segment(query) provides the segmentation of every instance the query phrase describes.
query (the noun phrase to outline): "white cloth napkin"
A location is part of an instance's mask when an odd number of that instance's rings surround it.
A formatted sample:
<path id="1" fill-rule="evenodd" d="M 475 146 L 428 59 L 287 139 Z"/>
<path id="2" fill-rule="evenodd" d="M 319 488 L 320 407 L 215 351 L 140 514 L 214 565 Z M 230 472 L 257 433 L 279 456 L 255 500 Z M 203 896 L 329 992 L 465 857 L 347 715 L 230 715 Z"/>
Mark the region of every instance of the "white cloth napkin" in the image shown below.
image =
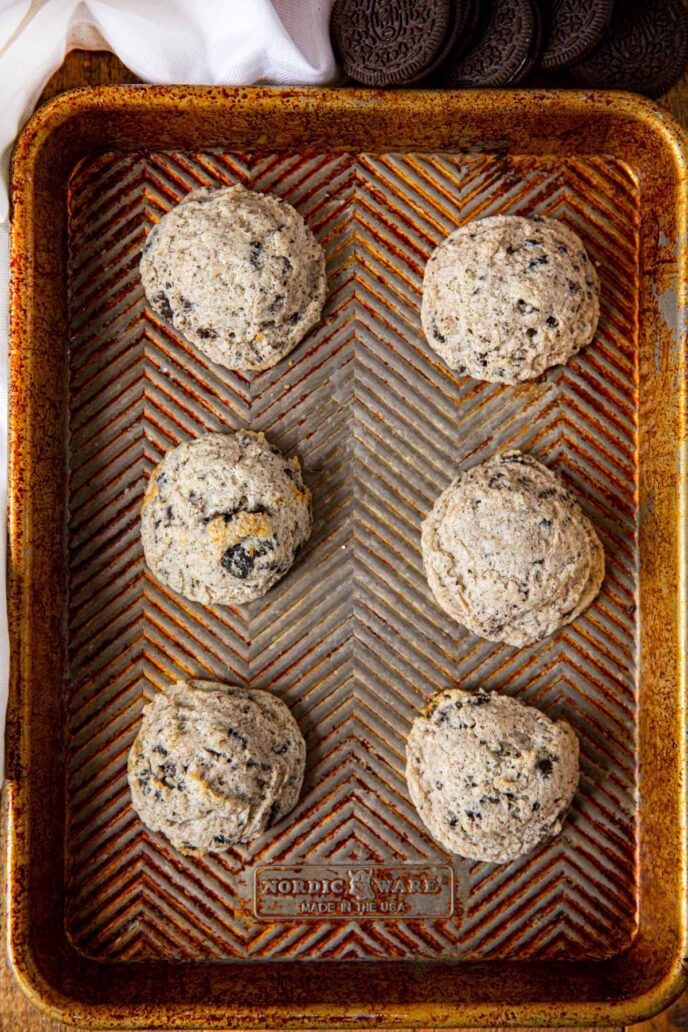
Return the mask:
<path id="1" fill-rule="evenodd" d="M 6 534 L 5 527 L 7 465 L 8 203 L 7 176 L 13 140 L 33 110 L 43 88 L 70 49 L 111 49 L 140 79 L 158 83 L 233 84 L 259 83 L 312 85 L 332 82 L 337 72 L 328 32 L 331 0 L 103 0 L 0 0 L 0 284 L 0 515 L 3 521 L 0 536 L 0 779 L 4 766 L 4 725 L 9 663 L 4 595 Z"/>

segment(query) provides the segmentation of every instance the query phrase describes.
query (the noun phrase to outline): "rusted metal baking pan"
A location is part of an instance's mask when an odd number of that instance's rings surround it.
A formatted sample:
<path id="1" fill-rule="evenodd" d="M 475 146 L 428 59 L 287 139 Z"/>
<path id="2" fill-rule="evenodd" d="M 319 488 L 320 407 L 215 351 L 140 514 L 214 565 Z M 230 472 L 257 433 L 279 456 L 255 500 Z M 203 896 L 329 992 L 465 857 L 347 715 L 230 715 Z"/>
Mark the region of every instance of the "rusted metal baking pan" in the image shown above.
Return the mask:
<path id="1" fill-rule="evenodd" d="M 686 150 L 683 136 L 664 112 L 630 95 L 451 93 L 124 87 L 65 94 L 38 113 L 20 140 L 14 162 L 11 491 L 10 954 L 23 987 L 56 1017 L 97 1025 L 260 1028 L 627 1023 L 662 1007 L 680 989 L 686 944 L 685 653 L 685 430 Z M 526 448 L 559 472 L 577 493 L 604 541 L 608 571 L 601 597 L 584 616 L 542 644 L 522 651 L 474 638 L 438 610 L 424 580 L 419 551 L 419 522 L 456 472 L 508 446 Z M 147 309 L 137 272 L 149 228 L 192 188 L 238 182 L 285 197 L 304 215 L 328 253 L 329 299 L 322 325 L 275 369 L 245 376 L 211 365 Z M 177 677 L 207 677 L 269 689 L 285 699 L 300 722 L 310 750 L 303 798 L 291 815 L 262 839 L 221 856 L 187 859 L 141 826 L 129 804 L 125 762 L 145 701 Z M 514 388 L 453 375 L 424 343 L 419 320 L 422 273 L 433 247 L 458 224 L 493 213 L 543 214 L 563 218 L 581 234 L 602 274 L 602 319 L 595 343 L 567 365 Z M 408 799 L 403 748 L 410 722 L 434 691 L 454 683 L 510 692 L 573 724 L 583 747 L 581 786 L 563 836 L 514 864 L 499 867 L 452 858 L 427 834 Z M 283 450 L 300 455 L 314 498 L 314 535 L 296 567 L 264 600 L 236 609 L 195 606 L 156 583 L 143 566 L 138 511 L 149 472 L 167 448 L 201 433 L 244 427 L 262 430 Z"/>

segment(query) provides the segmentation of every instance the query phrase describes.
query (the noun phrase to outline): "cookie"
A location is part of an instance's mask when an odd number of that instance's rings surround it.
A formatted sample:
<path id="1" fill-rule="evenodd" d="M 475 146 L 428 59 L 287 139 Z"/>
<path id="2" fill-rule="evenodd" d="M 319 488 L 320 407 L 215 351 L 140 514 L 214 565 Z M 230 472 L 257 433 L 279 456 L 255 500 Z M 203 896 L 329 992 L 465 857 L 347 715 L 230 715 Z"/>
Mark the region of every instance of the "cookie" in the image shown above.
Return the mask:
<path id="1" fill-rule="evenodd" d="M 409 85 L 426 80 L 434 73 L 453 55 L 457 55 L 465 52 L 471 42 L 477 26 L 478 6 L 477 0 L 456 0 L 451 5 L 452 12 L 449 31 L 439 52 L 430 65 L 417 77 L 404 84 Z M 426 87 L 435 85 L 434 75 L 431 83 L 426 82 Z"/>
<path id="2" fill-rule="evenodd" d="M 144 709 L 142 725 L 128 757 L 128 778 L 133 806 L 143 823 L 152 830 L 162 832 L 180 852 L 188 855 L 225 852 L 232 844 L 255 840 L 282 819 L 298 801 L 304 774 L 306 746 L 296 722 L 284 702 L 267 692 L 196 680 L 176 683 L 160 694 Z"/>
<path id="3" fill-rule="evenodd" d="M 426 266 L 420 319 L 428 342 L 452 369 L 480 380 L 512 384 L 537 377 L 550 367 L 565 362 L 593 340 L 599 317 L 599 276 L 577 234 L 559 220 L 516 216 L 496 216 L 469 223 L 454 232 L 437 247 Z"/>
<path id="4" fill-rule="evenodd" d="M 507 863 L 529 853 L 539 844 L 559 834 L 577 787 L 579 776 L 579 742 L 571 727 L 564 721 L 555 722 L 540 711 L 506 695 L 450 689 L 437 694 L 425 713 L 414 721 L 407 742 L 406 775 L 410 796 L 428 830 L 445 848 L 463 857 L 494 863 Z"/>
<path id="5" fill-rule="evenodd" d="M 421 546 L 427 580 L 437 602 L 452 618 L 480 637 L 521 647 L 540 641 L 575 619 L 592 603 L 602 586 L 605 564 L 603 547 L 588 517 L 557 475 L 530 456 L 515 450 L 497 455 L 459 475 L 438 498 L 422 525 Z"/>
<path id="6" fill-rule="evenodd" d="M 565 69 L 588 55 L 600 42 L 611 17 L 613 6 L 613 0 L 538 0 L 544 24 L 544 44 L 539 63 L 543 70 L 556 71 Z"/>
<path id="7" fill-rule="evenodd" d="M 326 295 L 325 261 L 322 249 L 296 209 L 278 197 L 252 192 L 239 185 L 227 188 L 194 191 L 162 218 L 147 238 L 140 265 L 143 287 L 154 311 L 210 359 L 230 369 L 268 369 L 289 353 L 319 320 Z"/>
<path id="8" fill-rule="evenodd" d="M 512 80 L 511 85 L 517 85 L 522 83 L 527 80 L 539 62 L 542 50 L 544 29 L 542 16 L 537 3 L 533 1 L 532 5 L 533 15 L 533 35 L 529 53 L 524 63 L 514 79 Z"/>
<path id="9" fill-rule="evenodd" d="M 664 93 L 680 79 L 688 63 L 688 13 L 681 0 L 625 0 L 615 4 L 611 20 L 598 48 L 585 59 L 570 68 L 569 73 L 575 83 L 585 87 L 629 90 L 655 97 Z"/>
<path id="10" fill-rule="evenodd" d="M 375 87 L 409 84 L 418 81 L 430 73 L 443 53 L 446 40 L 452 33 L 453 17 L 450 0 L 335 0 L 331 13 L 330 28 L 333 47 L 344 73 L 356 82 Z"/>
<path id="11" fill-rule="evenodd" d="M 451 87 L 499 87 L 511 84 L 519 80 L 531 62 L 532 49 L 536 30 L 536 18 L 531 0 L 485 0 L 480 5 L 479 23 L 473 42 L 467 52 L 448 64 L 445 73 L 445 83 Z"/>
<path id="12" fill-rule="evenodd" d="M 311 530 L 310 492 L 304 487 L 298 459 L 288 460 L 260 434 L 244 431 L 232 434 L 210 434 L 169 450 L 151 475 L 142 508 L 141 534 L 146 563 L 159 581 L 188 598 L 208 605 L 245 603 L 261 597 L 291 568 L 297 551 L 308 538 Z"/>

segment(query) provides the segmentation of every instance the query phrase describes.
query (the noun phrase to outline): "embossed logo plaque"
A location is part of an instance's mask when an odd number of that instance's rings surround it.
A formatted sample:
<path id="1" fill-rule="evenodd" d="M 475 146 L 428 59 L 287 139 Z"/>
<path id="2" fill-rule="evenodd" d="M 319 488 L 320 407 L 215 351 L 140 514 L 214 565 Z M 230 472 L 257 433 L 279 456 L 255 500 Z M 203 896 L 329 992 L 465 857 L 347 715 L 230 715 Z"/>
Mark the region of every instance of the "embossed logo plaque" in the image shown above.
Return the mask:
<path id="1" fill-rule="evenodd" d="M 256 917 L 278 919 L 312 918 L 329 919 L 449 918 L 454 911 L 453 871 L 449 865 L 408 864 L 385 865 L 346 863 L 327 865 L 273 865 L 256 868 L 254 901 Z"/>

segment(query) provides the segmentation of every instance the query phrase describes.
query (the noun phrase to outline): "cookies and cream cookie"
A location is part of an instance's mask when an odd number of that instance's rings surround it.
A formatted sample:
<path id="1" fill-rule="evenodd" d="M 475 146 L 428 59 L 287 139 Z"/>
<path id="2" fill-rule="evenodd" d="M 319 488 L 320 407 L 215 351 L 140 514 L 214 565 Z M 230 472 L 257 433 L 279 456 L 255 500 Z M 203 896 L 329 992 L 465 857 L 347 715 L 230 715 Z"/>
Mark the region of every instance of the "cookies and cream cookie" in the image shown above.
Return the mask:
<path id="1" fill-rule="evenodd" d="M 238 185 L 228 188 L 195 190 L 163 217 L 149 235 L 140 264 L 141 277 L 148 300 L 158 314 L 213 361 L 232 369 L 268 369 L 289 353 L 319 320 L 326 295 L 325 260 L 322 249 L 298 212 L 281 198 L 248 190 Z"/>
<path id="2" fill-rule="evenodd" d="M 566 721 L 555 722 L 536 709 L 500 693 L 471 693 L 451 688 L 438 694 L 423 714 L 415 719 L 408 737 L 406 778 L 411 798 L 426 826 L 435 838 L 448 849 L 464 857 L 504 864 L 532 850 L 540 843 L 558 834 L 577 788 L 579 744 L 576 735 Z"/>
<path id="3" fill-rule="evenodd" d="M 306 752 L 304 739 L 286 704 L 266 691 L 241 689 L 212 681 L 178 682 L 156 696 L 144 710 L 142 725 L 129 754 L 128 777 L 134 809 L 147 827 L 163 833 L 180 852 L 188 854 L 225 851 L 231 844 L 252 841 L 280 820 L 296 805 L 302 785 Z"/>
<path id="4" fill-rule="evenodd" d="M 421 318 L 427 341 L 452 369 L 477 379 L 511 384 L 536 377 L 549 367 L 565 362 L 593 340 L 599 317 L 599 277 L 579 236 L 565 224 L 555 219 L 496 216 L 469 223 L 455 231 L 438 246 L 427 263 L 424 279 Z"/>
<path id="5" fill-rule="evenodd" d="M 604 577 L 604 550 L 593 526 L 559 476 L 533 458 L 516 450 L 497 455 L 459 475 L 440 495 L 422 526 L 422 553 L 427 578 L 437 602 L 453 618 L 481 637 L 522 647 L 541 640 L 582 613 L 598 594 Z"/>
<path id="6" fill-rule="evenodd" d="M 298 458 L 288 460 L 259 433 L 243 431 L 229 434 L 210 434 L 171 449 L 151 474 L 142 509 L 141 524 L 142 543 L 147 564 L 158 580 L 186 597 L 207 604 L 241 604 L 263 596 L 290 568 L 299 547 L 308 539 L 311 529 L 310 493 L 303 483 Z"/>

